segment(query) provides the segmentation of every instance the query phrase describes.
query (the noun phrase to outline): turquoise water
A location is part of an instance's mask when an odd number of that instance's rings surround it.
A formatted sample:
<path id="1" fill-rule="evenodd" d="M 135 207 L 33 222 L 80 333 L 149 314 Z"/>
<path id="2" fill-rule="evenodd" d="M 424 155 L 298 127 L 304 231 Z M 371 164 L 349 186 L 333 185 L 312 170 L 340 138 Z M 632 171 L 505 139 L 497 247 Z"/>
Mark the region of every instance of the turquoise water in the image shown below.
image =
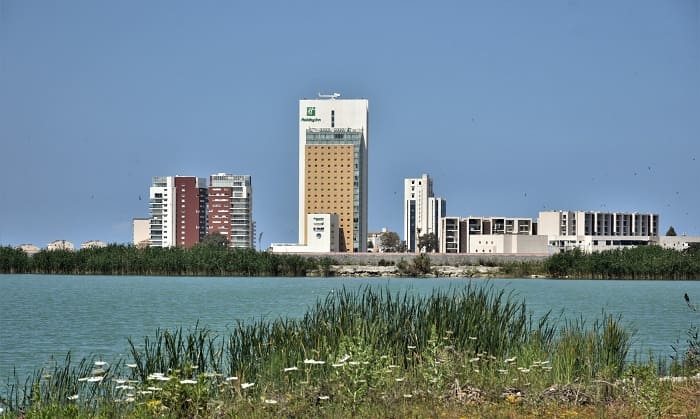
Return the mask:
<path id="1" fill-rule="evenodd" d="M 684 348 L 686 332 L 692 322 L 700 324 L 700 314 L 689 310 L 682 296 L 687 293 L 696 304 L 700 301 L 700 282 L 678 281 L 608 281 L 519 279 L 348 279 L 274 278 L 210 278 L 99 276 L 0 275 L 0 383 L 10 376 L 14 367 L 22 377 L 48 362 L 52 355 L 60 361 L 69 350 L 76 357 L 98 355 L 109 361 L 127 353 L 127 337 L 133 337 L 140 344 L 143 336 L 152 335 L 157 328 L 193 327 L 197 322 L 221 333 L 238 321 L 284 316 L 299 317 L 319 298 L 341 287 L 354 288 L 369 285 L 427 295 L 435 288 L 463 287 L 470 283 L 488 285 L 514 293 L 516 299 L 524 299 L 529 310 L 537 317 L 551 310 L 555 317 L 596 319 L 604 309 L 608 313 L 621 314 L 625 323 L 636 330 L 633 349 L 645 359 L 649 350 L 664 357 L 672 354 L 671 346 L 679 341 Z"/>

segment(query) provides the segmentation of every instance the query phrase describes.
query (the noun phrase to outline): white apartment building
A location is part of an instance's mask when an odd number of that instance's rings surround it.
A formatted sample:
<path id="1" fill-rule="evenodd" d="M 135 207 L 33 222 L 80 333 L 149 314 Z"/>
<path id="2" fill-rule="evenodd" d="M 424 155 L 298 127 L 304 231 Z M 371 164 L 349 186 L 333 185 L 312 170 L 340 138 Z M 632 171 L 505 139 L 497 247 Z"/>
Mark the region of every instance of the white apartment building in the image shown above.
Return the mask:
<path id="1" fill-rule="evenodd" d="M 150 223 L 150 247 L 171 247 L 176 246 L 189 247 L 200 242 L 206 231 L 206 206 L 207 200 L 206 179 L 189 176 L 162 176 L 153 178 L 149 189 Z"/>
<path id="2" fill-rule="evenodd" d="M 549 246 L 560 251 L 578 248 L 587 253 L 612 249 L 652 244 L 658 242 L 659 215 L 655 214 L 587 211 L 540 211 L 538 219 L 538 234 L 547 236 Z"/>
<path id="3" fill-rule="evenodd" d="M 220 233 L 228 240 L 229 247 L 236 248 L 255 248 L 255 225 L 253 219 L 253 201 L 252 180 L 250 175 L 235 175 L 223 173 L 219 173 L 210 176 L 210 183 L 208 195 L 208 233 Z"/>
<path id="4" fill-rule="evenodd" d="M 81 244 L 81 249 L 100 248 L 102 248 L 107 247 L 107 243 L 97 240 L 91 240 Z"/>
<path id="5" fill-rule="evenodd" d="M 289 244 L 281 243 L 271 244 L 272 253 L 321 253 L 338 252 L 340 244 L 339 223 L 339 218 L 337 214 L 307 214 L 307 232 L 308 244 Z"/>
<path id="6" fill-rule="evenodd" d="M 367 244 L 368 184 L 368 99 L 338 99 L 338 93 L 330 95 L 321 95 L 316 99 L 301 99 L 299 103 L 299 244 L 310 244 L 307 227 L 308 215 L 321 213 L 338 214 L 340 233 L 340 252 L 365 252 Z"/>
<path id="7" fill-rule="evenodd" d="M 547 254 L 547 241 L 546 237 L 536 235 L 536 226 L 531 218 L 487 217 L 444 217 L 440 219 L 441 241 L 440 247 L 444 253 L 498 254 Z"/>
<path id="8" fill-rule="evenodd" d="M 408 252 L 413 252 L 418 251 L 417 246 L 418 241 L 421 236 L 432 233 L 436 235 L 440 244 L 441 240 L 440 218 L 445 217 L 446 211 L 446 200 L 442 198 L 434 196 L 433 189 L 433 181 L 427 174 L 423 174 L 421 178 L 408 178 L 404 180 L 404 238 Z M 443 248 L 439 246 L 439 252 Z"/>

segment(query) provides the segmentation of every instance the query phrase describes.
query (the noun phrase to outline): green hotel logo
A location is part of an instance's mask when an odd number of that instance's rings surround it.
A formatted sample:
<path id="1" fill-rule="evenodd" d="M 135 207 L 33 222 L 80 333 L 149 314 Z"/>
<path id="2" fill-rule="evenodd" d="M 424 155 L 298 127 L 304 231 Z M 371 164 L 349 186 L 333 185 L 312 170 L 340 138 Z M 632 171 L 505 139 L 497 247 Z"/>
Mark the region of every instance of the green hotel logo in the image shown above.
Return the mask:
<path id="1" fill-rule="evenodd" d="M 315 116 L 316 114 L 316 112 L 315 107 L 307 107 L 306 110 L 306 116 Z"/>

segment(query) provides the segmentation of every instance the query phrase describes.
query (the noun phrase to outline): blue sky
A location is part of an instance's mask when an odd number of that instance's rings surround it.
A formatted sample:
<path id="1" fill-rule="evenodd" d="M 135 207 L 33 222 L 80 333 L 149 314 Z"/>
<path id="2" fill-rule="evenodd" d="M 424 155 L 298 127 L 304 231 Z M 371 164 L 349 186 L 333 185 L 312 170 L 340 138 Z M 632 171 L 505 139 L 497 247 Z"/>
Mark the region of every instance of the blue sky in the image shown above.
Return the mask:
<path id="1" fill-rule="evenodd" d="M 33 243 L 43 247 L 51 240 L 131 242 L 131 218 L 148 216 L 148 189 L 152 176 L 191 175 L 205 177 L 218 172 L 253 175 L 254 215 L 263 243 L 297 241 L 298 99 L 338 91 L 346 98 L 370 99 L 369 168 L 369 230 L 385 227 L 401 233 L 403 178 L 431 174 L 436 194 L 447 198 L 448 215 L 519 216 L 535 218 L 541 209 L 659 212 L 663 232 L 672 224 L 678 233 L 700 235 L 700 5 L 697 0 L 642 1 L 456 1 L 452 2 L 216 1 L 56 1 L 0 0 L 0 221 L 0 246 Z"/>

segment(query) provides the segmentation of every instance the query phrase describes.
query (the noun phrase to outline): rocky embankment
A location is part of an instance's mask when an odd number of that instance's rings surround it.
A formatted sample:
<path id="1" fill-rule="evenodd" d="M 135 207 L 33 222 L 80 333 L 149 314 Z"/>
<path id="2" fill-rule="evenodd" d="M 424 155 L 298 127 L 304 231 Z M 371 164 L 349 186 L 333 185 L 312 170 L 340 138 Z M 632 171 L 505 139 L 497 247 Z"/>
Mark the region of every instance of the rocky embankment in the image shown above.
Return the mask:
<path id="1" fill-rule="evenodd" d="M 478 266 L 431 266 L 431 273 L 422 276 L 427 277 L 468 278 L 472 277 L 489 278 L 501 276 L 500 267 Z M 403 276 L 396 266 L 355 265 L 332 265 L 329 272 L 330 276 L 343 277 L 399 277 Z"/>

